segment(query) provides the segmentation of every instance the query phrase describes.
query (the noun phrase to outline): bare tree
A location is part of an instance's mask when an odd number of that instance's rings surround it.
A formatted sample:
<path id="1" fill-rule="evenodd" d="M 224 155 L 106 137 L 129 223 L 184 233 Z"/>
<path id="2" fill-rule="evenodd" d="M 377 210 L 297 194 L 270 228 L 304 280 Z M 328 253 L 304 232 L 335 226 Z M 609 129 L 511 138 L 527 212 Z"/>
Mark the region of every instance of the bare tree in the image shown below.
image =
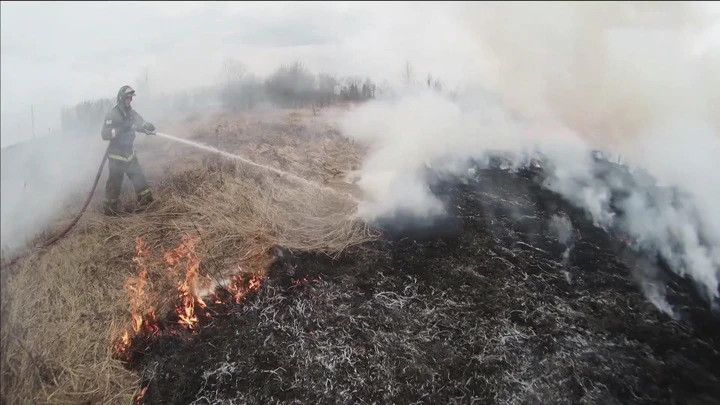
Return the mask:
<path id="1" fill-rule="evenodd" d="M 435 79 L 434 83 L 433 84 L 433 88 L 436 92 L 441 93 L 443 89 L 443 87 L 442 83 L 439 79 Z"/>
<path id="2" fill-rule="evenodd" d="M 289 66 L 283 65 L 265 80 L 265 90 L 270 100 L 274 103 L 281 106 L 298 108 L 308 103 L 312 103 L 316 94 L 316 77 L 312 74 L 298 61 Z"/>
<path id="3" fill-rule="evenodd" d="M 460 94 L 460 88 L 458 87 L 457 86 L 454 90 L 450 91 L 449 96 L 451 100 L 456 101 L 457 101 Z"/>
<path id="4" fill-rule="evenodd" d="M 149 77 L 149 67 L 144 67 L 136 79 L 136 86 L 140 94 L 146 96 L 150 94 Z"/>
<path id="5" fill-rule="evenodd" d="M 407 60 L 404 67 L 403 76 L 405 83 L 408 87 L 414 80 L 414 71 L 412 66 L 409 60 Z"/>
<path id="6" fill-rule="evenodd" d="M 247 72 L 245 67 L 241 62 L 231 58 L 227 58 L 222 62 L 221 75 L 225 82 L 221 94 L 221 98 L 226 105 L 236 109 L 246 105 L 249 106 L 253 103 L 249 102 L 243 98 L 243 85 L 245 84 L 243 80 Z"/>
<path id="7" fill-rule="evenodd" d="M 365 100 L 374 98 L 375 97 L 375 93 L 376 87 L 375 85 L 370 78 L 366 78 L 366 79 L 363 85 L 363 90 L 362 95 Z"/>
<path id="8" fill-rule="evenodd" d="M 329 106 L 333 101 L 335 97 L 335 93 L 338 82 L 337 78 L 334 76 L 326 73 L 322 73 L 318 75 L 318 101 L 319 106 Z"/>
<path id="9" fill-rule="evenodd" d="M 441 93 L 443 89 L 442 81 L 438 78 L 433 78 L 432 74 L 428 74 L 426 78 L 425 82 L 428 88 L 435 91 L 439 93 Z"/>
<path id="10" fill-rule="evenodd" d="M 353 76 L 346 79 L 346 85 L 342 88 L 341 93 L 342 98 L 347 101 L 361 101 L 361 87 L 363 82 L 361 78 Z"/>
<path id="11" fill-rule="evenodd" d="M 222 69 L 222 74 L 226 81 L 226 84 L 229 85 L 233 83 L 237 83 L 241 81 L 246 72 L 245 66 L 240 62 L 234 59 L 230 58 L 226 58 L 223 62 Z"/>

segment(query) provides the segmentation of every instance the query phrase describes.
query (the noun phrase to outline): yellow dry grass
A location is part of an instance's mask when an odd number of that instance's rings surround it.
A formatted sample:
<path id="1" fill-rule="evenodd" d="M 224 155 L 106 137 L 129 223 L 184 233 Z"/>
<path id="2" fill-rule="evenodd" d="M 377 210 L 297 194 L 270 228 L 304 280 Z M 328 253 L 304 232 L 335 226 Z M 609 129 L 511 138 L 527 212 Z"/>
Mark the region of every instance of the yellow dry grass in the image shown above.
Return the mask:
<path id="1" fill-rule="evenodd" d="M 202 260 L 201 277 L 217 279 L 230 275 L 247 256 L 266 264 L 268 248 L 277 244 L 293 250 L 338 253 L 376 237 L 375 233 L 353 219 L 356 204 L 344 195 L 300 185 L 266 172 L 186 147 L 164 143 L 158 147 L 172 165 L 146 158 L 142 160 L 155 183 L 156 204 L 147 211 L 117 218 L 101 216 L 98 198 L 71 233 L 41 255 L 35 254 L 22 261 L 10 272 L 3 272 L 1 347 L 2 351 L 2 402 L 8 404 L 130 404 L 139 389 L 139 376 L 126 370 L 120 362 L 112 359 L 112 345 L 130 325 L 130 306 L 124 282 L 137 275 L 138 268 L 133 261 L 137 237 L 141 237 L 151 253 L 144 264 L 148 274 L 147 295 L 155 308 L 165 308 L 178 298 L 175 288 L 184 275 L 168 271 L 161 254 L 179 246 L 183 235 L 201 236 L 195 250 Z M 359 163 L 359 155 L 352 145 L 330 129 L 318 130 L 322 120 L 302 111 L 221 117 L 221 128 L 195 128 L 195 137 L 213 145 L 213 136 L 224 141 L 220 147 L 340 189 L 352 191 L 340 178 Z M 132 197 L 125 182 L 125 198 L 128 202 Z"/>

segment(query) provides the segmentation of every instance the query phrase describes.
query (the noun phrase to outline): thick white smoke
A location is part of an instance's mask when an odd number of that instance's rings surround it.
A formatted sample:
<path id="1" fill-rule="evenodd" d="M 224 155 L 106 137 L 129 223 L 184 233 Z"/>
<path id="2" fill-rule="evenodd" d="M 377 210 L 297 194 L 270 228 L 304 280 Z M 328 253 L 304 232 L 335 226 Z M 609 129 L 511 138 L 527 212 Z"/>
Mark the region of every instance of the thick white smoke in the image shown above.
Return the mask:
<path id="1" fill-rule="evenodd" d="M 422 173 L 425 166 L 457 172 L 469 158 L 479 158 L 489 151 L 508 150 L 521 154 L 539 150 L 553 163 L 546 186 L 586 209 L 598 226 L 619 230 L 636 240 L 639 248 L 657 250 L 678 274 L 689 276 L 702 286 L 704 295 L 717 297 L 720 268 L 720 178 L 717 158 L 720 154 L 720 123 L 716 94 L 720 93 L 712 55 L 699 59 L 693 57 L 689 43 L 703 25 L 695 5 L 680 3 L 621 4 L 541 3 L 484 3 L 462 5 L 463 16 L 457 20 L 467 22 L 480 50 L 478 56 L 495 68 L 476 81 L 485 85 L 489 93 L 468 92 L 456 102 L 428 90 L 412 90 L 395 100 L 374 102 L 348 113 L 341 124 L 346 135 L 370 147 L 358 183 L 367 195 L 359 213 L 368 221 L 404 210 L 421 217 L 443 212 L 442 204 L 431 194 Z M 590 150 L 598 148 L 622 154 L 634 171 L 631 184 L 618 175 L 602 178 L 594 174 Z M 642 169 L 658 180 L 662 186 L 678 187 L 683 194 L 655 190 Z M 618 220 L 617 209 L 625 210 L 624 220 Z M 618 199 L 618 190 L 623 191 L 627 197 Z"/>

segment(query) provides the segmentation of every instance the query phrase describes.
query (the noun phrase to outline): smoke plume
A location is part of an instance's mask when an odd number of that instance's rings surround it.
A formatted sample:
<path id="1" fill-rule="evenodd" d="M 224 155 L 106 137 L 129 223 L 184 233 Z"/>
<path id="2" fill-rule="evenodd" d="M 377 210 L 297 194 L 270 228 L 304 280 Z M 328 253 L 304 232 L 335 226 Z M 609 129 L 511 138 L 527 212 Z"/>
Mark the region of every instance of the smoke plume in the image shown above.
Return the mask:
<path id="1" fill-rule="evenodd" d="M 718 64 L 711 51 L 700 58 L 690 52 L 693 38 L 707 26 L 698 4 L 689 3 L 480 3 L 459 5 L 458 22 L 465 24 L 477 44 L 478 59 L 490 68 L 474 82 L 485 90 L 466 91 L 454 100 L 429 89 L 410 88 L 398 98 L 373 102 L 347 114 L 341 124 L 345 134 L 370 148 L 357 182 L 367 194 L 359 213 L 368 221 L 402 212 L 420 218 L 444 214 L 444 205 L 430 192 L 425 174 L 427 168 L 458 174 L 473 173 L 468 160 L 482 161 L 490 151 L 509 151 L 518 156 L 517 165 L 537 151 L 547 159 L 545 186 L 585 209 L 597 225 L 619 235 L 628 235 L 637 249 L 658 254 L 678 274 L 692 277 L 705 297 L 717 297 L 720 260 L 720 179 L 716 155 L 720 154 L 718 99 L 720 81 L 711 73 Z M 599 172 L 590 152 L 595 148 L 621 155 L 631 169 Z"/>

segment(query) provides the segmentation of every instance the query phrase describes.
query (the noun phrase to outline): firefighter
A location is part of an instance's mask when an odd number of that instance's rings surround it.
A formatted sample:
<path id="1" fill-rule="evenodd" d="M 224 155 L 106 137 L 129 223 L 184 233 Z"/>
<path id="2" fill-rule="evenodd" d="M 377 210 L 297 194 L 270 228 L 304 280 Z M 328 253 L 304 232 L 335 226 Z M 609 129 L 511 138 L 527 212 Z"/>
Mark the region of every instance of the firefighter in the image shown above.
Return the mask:
<path id="1" fill-rule="evenodd" d="M 116 99 L 117 103 L 106 115 L 101 132 L 102 139 L 110 142 L 108 150 L 108 157 L 109 175 L 107 180 L 105 194 L 104 211 L 105 215 L 115 215 L 118 211 L 119 198 L 125 174 L 131 179 L 138 201 L 138 208 L 145 207 L 154 201 L 148 182 L 139 164 L 133 144 L 137 132 L 143 132 L 150 136 L 156 132 L 153 124 L 144 120 L 131 106 L 132 99 L 135 95 L 135 90 L 126 84 L 119 89 Z"/>

